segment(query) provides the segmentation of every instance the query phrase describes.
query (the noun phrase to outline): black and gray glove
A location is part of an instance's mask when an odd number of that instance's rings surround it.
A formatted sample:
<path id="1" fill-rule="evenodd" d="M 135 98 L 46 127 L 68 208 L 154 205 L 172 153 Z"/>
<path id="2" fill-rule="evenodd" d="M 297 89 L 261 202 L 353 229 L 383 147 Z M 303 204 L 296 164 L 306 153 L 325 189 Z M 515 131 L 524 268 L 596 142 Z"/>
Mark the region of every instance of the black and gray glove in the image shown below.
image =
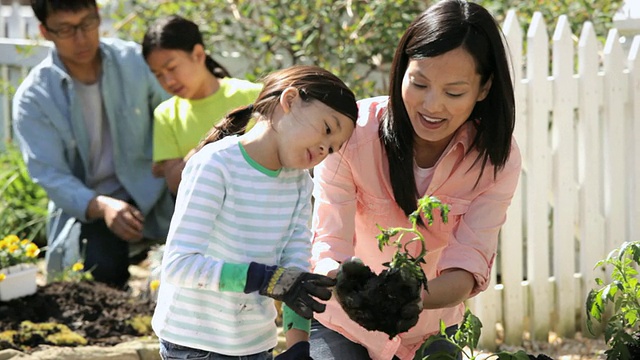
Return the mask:
<path id="1" fill-rule="evenodd" d="M 335 285 L 335 279 L 330 278 L 322 275 L 310 273 L 297 268 L 285 268 L 277 266 L 269 266 L 262 264 L 251 262 L 247 275 L 247 280 L 244 291 L 247 294 L 258 290 L 260 294 L 283 302 L 298 314 L 306 319 L 311 319 L 314 312 L 323 313 L 326 306 L 311 297 L 316 297 L 322 300 L 329 300 L 331 296 L 331 292 L 328 288 Z"/>

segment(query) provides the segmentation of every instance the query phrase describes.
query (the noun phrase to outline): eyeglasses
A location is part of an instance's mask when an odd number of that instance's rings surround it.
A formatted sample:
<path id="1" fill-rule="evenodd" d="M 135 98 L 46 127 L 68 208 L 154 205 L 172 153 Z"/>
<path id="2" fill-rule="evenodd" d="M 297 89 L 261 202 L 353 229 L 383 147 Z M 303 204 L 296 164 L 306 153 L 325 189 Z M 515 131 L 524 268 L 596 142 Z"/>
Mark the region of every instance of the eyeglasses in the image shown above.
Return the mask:
<path id="1" fill-rule="evenodd" d="M 55 35 L 60 38 L 70 38 L 76 35 L 77 31 L 80 30 L 84 33 L 94 30 L 99 26 L 101 21 L 99 16 L 95 15 L 90 17 L 85 18 L 82 22 L 76 25 L 66 25 L 61 27 L 57 29 L 53 29 L 46 26 L 47 31 Z"/>

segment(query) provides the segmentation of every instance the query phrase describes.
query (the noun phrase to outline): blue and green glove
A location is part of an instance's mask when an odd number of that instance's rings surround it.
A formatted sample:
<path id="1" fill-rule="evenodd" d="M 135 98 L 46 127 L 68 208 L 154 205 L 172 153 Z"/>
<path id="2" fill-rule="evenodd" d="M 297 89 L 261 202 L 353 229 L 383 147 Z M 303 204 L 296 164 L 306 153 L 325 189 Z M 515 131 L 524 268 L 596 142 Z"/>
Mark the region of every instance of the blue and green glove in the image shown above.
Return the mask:
<path id="1" fill-rule="evenodd" d="M 335 285 L 336 280 L 322 275 L 310 273 L 297 268 L 286 268 L 275 265 L 271 266 L 253 262 L 251 262 L 248 268 L 244 293 L 250 293 L 256 291 L 260 294 L 283 302 L 299 315 L 306 319 L 311 319 L 314 312 L 323 313 L 326 306 L 317 301 L 313 297 L 323 300 L 329 300 L 331 296 L 331 291 L 329 288 Z"/>

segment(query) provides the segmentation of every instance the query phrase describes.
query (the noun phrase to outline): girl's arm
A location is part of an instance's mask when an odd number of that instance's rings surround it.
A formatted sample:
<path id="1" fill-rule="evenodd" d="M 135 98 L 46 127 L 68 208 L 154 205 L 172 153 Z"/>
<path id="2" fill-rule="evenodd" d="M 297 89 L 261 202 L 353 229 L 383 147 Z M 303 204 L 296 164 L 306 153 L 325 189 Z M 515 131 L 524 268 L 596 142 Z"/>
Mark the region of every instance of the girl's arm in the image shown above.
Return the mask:
<path id="1" fill-rule="evenodd" d="M 165 180 L 168 188 L 173 195 L 177 194 L 178 187 L 180 183 L 181 179 L 182 172 L 185 166 L 185 161 L 181 158 L 176 158 L 163 161 L 163 167 Z"/>
<path id="2" fill-rule="evenodd" d="M 299 182 L 299 195 L 291 225 L 292 229 L 289 239 L 283 239 L 284 244 L 279 261 L 279 265 L 285 267 L 295 267 L 307 270 L 310 268 L 311 244 L 310 246 L 311 232 L 309 226 L 311 215 L 311 193 L 313 188 L 313 184 L 308 174 L 300 174 Z"/>
<path id="3" fill-rule="evenodd" d="M 192 162 L 185 168 L 185 177 L 177 199 L 163 257 L 162 269 L 163 281 L 183 287 L 216 290 L 219 286 L 219 280 L 223 262 L 210 256 L 205 255 L 211 240 L 207 235 L 211 233 L 217 217 L 221 209 L 225 192 L 225 180 L 221 164 L 212 162 L 205 156 Z"/>

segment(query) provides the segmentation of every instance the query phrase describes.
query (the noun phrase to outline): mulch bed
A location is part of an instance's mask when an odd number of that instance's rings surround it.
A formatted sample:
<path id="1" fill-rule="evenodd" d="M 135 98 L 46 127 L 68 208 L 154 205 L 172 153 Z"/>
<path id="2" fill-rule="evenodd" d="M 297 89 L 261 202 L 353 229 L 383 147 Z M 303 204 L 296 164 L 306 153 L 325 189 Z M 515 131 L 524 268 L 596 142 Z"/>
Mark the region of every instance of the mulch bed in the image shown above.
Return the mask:
<path id="1" fill-rule="evenodd" d="M 87 345 L 98 345 L 111 346 L 141 335 L 130 324 L 130 320 L 138 316 L 152 316 L 155 303 L 148 299 L 133 298 L 130 293 L 112 288 L 100 283 L 87 281 L 79 282 L 58 282 L 38 287 L 38 291 L 33 295 L 20 298 L 0 303 L 0 332 L 8 330 L 18 330 L 22 321 L 30 321 L 34 323 L 54 323 L 63 324 L 87 340 Z M 11 344 L 3 340 L 0 344 L 0 350 L 8 348 L 16 348 Z M 31 347 L 39 344 L 27 344 Z M 16 350 L 26 350 L 22 348 Z"/>

